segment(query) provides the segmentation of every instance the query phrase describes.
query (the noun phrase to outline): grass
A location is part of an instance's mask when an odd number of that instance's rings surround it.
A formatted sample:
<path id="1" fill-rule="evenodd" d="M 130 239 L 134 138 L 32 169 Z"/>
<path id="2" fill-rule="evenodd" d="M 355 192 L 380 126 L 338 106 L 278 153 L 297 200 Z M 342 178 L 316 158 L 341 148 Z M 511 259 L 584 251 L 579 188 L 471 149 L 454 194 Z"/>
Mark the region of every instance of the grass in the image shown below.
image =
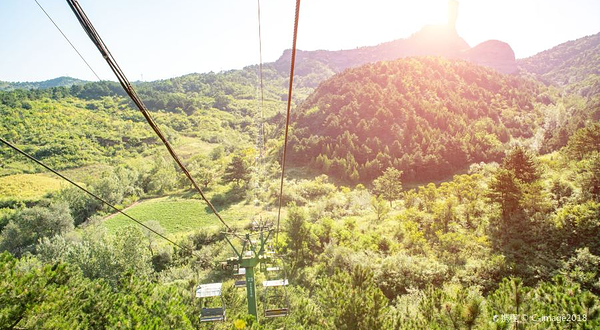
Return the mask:
<path id="1" fill-rule="evenodd" d="M 192 157 L 198 154 L 208 155 L 217 145 L 202 141 L 198 138 L 191 137 L 182 135 L 179 140 L 175 149 L 179 156 L 185 159 Z"/>
<path id="2" fill-rule="evenodd" d="M 96 179 L 101 176 L 103 172 L 109 171 L 113 167 L 106 164 L 93 164 L 76 168 L 63 170 L 58 172 L 64 175 L 68 178 L 77 182 L 87 182 Z"/>
<path id="3" fill-rule="evenodd" d="M 208 210 L 203 201 L 196 199 L 186 199 L 175 197 L 162 197 L 144 201 L 128 209 L 126 213 L 143 222 L 154 220 L 159 222 L 169 236 L 174 237 L 184 236 L 183 234 L 202 229 L 216 230 L 223 228 L 216 216 Z M 260 210 L 255 207 L 241 203 L 231 206 L 220 213 L 229 226 L 240 226 L 249 222 Z M 103 223 L 109 233 L 114 233 L 120 228 L 133 224 L 131 220 L 120 214 L 107 219 Z"/>
<path id="4" fill-rule="evenodd" d="M 0 177 L 0 199 L 5 198 L 20 200 L 35 200 L 40 198 L 50 192 L 59 190 L 68 184 L 61 179 L 44 174 L 18 174 Z"/>

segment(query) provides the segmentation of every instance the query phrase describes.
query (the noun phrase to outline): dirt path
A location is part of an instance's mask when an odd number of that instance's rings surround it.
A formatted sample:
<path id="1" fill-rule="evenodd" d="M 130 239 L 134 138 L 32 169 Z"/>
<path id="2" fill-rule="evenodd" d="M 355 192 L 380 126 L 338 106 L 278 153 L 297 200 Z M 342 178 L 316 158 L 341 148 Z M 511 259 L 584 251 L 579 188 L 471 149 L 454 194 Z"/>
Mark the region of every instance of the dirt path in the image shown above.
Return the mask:
<path id="1" fill-rule="evenodd" d="M 125 211 L 137 205 L 142 201 L 138 200 L 121 211 Z M 115 216 L 119 214 L 119 212 L 115 212 L 115 213 L 109 215 L 103 218 L 102 221 L 104 221 L 114 217 Z"/>

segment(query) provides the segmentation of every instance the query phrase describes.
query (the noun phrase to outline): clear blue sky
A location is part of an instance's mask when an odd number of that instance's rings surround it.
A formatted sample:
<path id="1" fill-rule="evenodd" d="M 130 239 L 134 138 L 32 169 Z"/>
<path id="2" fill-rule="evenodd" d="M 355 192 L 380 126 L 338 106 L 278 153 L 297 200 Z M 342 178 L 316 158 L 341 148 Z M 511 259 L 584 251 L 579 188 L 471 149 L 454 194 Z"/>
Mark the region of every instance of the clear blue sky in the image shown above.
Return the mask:
<path id="1" fill-rule="evenodd" d="M 255 0 L 80 0 L 80 3 L 130 80 L 156 80 L 190 73 L 235 69 L 258 62 L 257 17 Z M 457 28 L 460 35 L 472 46 L 489 39 L 497 39 L 510 43 L 518 58 L 527 57 L 563 42 L 600 32 L 600 0 L 459 0 L 460 6 Z M 406 38 L 426 24 L 441 23 L 446 20 L 447 0 L 302 0 L 298 46 L 302 50 L 326 49 L 335 50 L 371 45 L 400 38 Z M 38 81 L 66 75 L 89 80 L 96 79 L 37 6 L 33 0 L 0 0 L 0 81 Z M 286 48 L 290 48 L 295 0 L 262 0 L 264 62 L 275 61 Z M 84 33 L 64 0 L 38 0 L 83 54 L 102 79 L 115 80 L 106 64 Z"/>

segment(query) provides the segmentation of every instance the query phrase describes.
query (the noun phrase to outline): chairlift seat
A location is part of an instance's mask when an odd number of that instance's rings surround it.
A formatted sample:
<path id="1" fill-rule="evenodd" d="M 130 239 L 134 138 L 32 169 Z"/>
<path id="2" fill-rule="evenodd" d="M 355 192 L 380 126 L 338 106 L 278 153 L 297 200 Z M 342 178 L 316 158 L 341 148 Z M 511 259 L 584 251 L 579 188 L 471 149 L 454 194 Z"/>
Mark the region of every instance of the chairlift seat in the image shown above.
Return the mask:
<path id="1" fill-rule="evenodd" d="M 201 312 L 201 316 L 200 321 L 203 322 L 220 321 L 224 321 L 225 319 L 225 310 L 222 308 L 203 308 Z"/>
<path id="2" fill-rule="evenodd" d="M 222 288 L 222 283 L 209 283 L 211 284 L 206 284 L 200 285 L 196 291 L 196 297 L 200 298 L 211 297 L 221 296 Z"/>
<path id="3" fill-rule="evenodd" d="M 234 282 L 234 287 L 238 288 L 242 288 L 246 287 L 246 281 L 244 280 L 238 280 Z"/>
<path id="4" fill-rule="evenodd" d="M 267 267 L 267 272 L 273 272 L 278 271 L 281 269 L 278 267 Z"/>
<path id="5" fill-rule="evenodd" d="M 288 285 L 288 280 L 286 279 L 277 279 L 279 280 L 275 280 L 263 281 L 263 287 L 271 287 L 284 286 Z"/>
<path id="6" fill-rule="evenodd" d="M 289 313 L 289 309 L 287 308 L 280 308 L 278 309 L 269 309 L 265 310 L 265 312 L 264 316 L 267 318 L 280 317 L 287 316 Z"/>

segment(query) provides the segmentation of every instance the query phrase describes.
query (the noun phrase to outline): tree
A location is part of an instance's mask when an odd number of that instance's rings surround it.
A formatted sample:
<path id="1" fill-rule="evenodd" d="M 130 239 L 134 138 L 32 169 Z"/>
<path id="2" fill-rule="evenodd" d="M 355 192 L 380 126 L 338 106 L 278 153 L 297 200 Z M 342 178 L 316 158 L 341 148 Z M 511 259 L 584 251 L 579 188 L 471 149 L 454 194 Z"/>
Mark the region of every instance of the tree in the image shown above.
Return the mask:
<path id="1" fill-rule="evenodd" d="M 514 173 L 514 177 L 527 184 L 537 181 L 540 177 L 540 174 L 534 156 L 532 155 L 521 146 L 517 146 L 510 151 L 504 159 L 502 167 Z"/>
<path id="2" fill-rule="evenodd" d="M 580 162 L 578 166 L 579 168 L 578 172 L 579 172 L 578 180 L 581 186 L 582 195 L 583 195 L 585 199 L 594 200 L 592 201 L 600 202 L 600 151 L 592 154 L 586 159 Z"/>
<path id="3" fill-rule="evenodd" d="M 151 258 L 143 232 L 139 227 L 126 226 L 117 230 L 114 236 L 99 232 L 95 227 L 83 231 L 81 240 L 77 241 L 67 240 L 61 236 L 56 236 L 52 238 L 44 238 L 36 248 L 36 254 L 42 260 L 48 262 L 65 261 L 79 268 L 84 276 L 94 279 L 102 278 L 116 288 L 123 276 L 132 274 L 140 278 L 148 278 L 152 271 Z"/>
<path id="4" fill-rule="evenodd" d="M 600 123 L 596 123 L 580 129 L 570 138 L 568 144 L 566 148 L 567 153 L 577 160 L 583 159 L 587 154 L 595 152 L 600 152 Z"/>
<path id="5" fill-rule="evenodd" d="M 36 207 L 25 209 L 15 214 L 3 230 L 0 236 L 0 249 L 9 251 L 14 254 L 19 256 L 26 251 L 32 251 L 33 247 L 40 239 L 63 234 L 70 231 L 74 228 L 72 215 L 66 203 L 55 203 L 46 208 L 44 207 Z"/>
<path id="6" fill-rule="evenodd" d="M 593 255 L 589 250 L 589 248 L 585 247 L 576 250 L 574 255 L 568 261 L 564 262 L 560 272 L 569 280 L 580 285 L 584 289 L 589 290 L 596 294 L 600 294 L 600 256 Z"/>
<path id="7" fill-rule="evenodd" d="M 288 239 L 287 246 L 293 255 L 294 267 L 308 263 L 307 256 L 309 241 L 311 233 L 309 224 L 306 220 L 306 214 L 302 208 L 298 207 L 294 204 L 292 204 L 289 209 L 286 223 L 285 224 L 285 231 Z"/>
<path id="8" fill-rule="evenodd" d="M 155 156 L 153 162 L 153 166 L 149 173 L 145 176 L 144 185 L 144 190 L 147 192 L 161 194 L 176 187 L 178 173 L 175 169 L 173 163 L 167 158 L 160 156 Z"/>
<path id="9" fill-rule="evenodd" d="M 505 169 L 498 169 L 491 181 L 489 187 L 488 197 L 494 202 L 500 204 L 502 215 L 502 219 L 506 222 L 508 222 L 515 211 L 519 208 L 522 195 L 521 186 L 513 172 Z"/>
<path id="10" fill-rule="evenodd" d="M 377 217 L 378 222 L 380 222 L 386 217 L 390 210 L 390 208 L 381 196 L 377 197 L 373 196 L 371 199 L 371 206 Z"/>
<path id="11" fill-rule="evenodd" d="M 233 181 L 238 186 L 246 183 L 250 181 L 251 175 L 251 170 L 250 165 L 244 156 L 240 153 L 235 153 L 231 161 L 226 168 L 223 178 L 224 182 L 228 183 Z"/>
<path id="12" fill-rule="evenodd" d="M 217 175 L 216 167 L 218 162 L 212 160 L 208 157 L 200 155 L 193 158 L 192 162 L 188 167 L 193 178 L 199 183 L 206 189 L 212 184 L 213 184 Z M 182 175 L 181 179 L 187 183 L 188 178 Z M 215 148 L 216 150 L 220 148 Z"/>
<path id="13" fill-rule="evenodd" d="M 144 225 L 151 229 L 142 228 L 142 232 L 148 241 L 148 249 L 152 257 L 154 257 L 154 251 L 156 243 L 159 238 L 156 233 L 163 235 L 165 233 L 165 229 L 161 226 L 159 222 L 155 220 L 145 221 Z"/>
<path id="14" fill-rule="evenodd" d="M 0 254 L 0 329 L 140 329 L 144 328 L 163 329 L 193 329 L 192 323 L 188 316 L 189 309 L 181 292 L 173 287 L 159 284 L 130 275 L 121 277 L 118 287 L 110 287 L 106 281 L 86 278 L 77 268 L 62 262 L 43 264 L 34 258 L 17 259 L 5 252 Z"/>
<path id="15" fill-rule="evenodd" d="M 326 277 L 322 280 L 317 287 L 320 288 L 317 294 L 318 299 L 323 308 L 331 311 L 330 318 L 336 329 L 352 330 L 367 329 L 383 329 L 386 321 L 385 316 L 388 309 L 388 301 L 381 291 L 375 284 L 373 271 L 366 267 L 360 266 L 355 266 L 351 272 L 338 272 L 331 277 Z"/>
<path id="16" fill-rule="evenodd" d="M 59 191 L 58 198 L 68 203 L 74 222 L 76 226 L 86 221 L 98 211 L 101 209 L 102 205 L 99 201 L 83 192 L 75 187 L 69 187 Z"/>
<path id="17" fill-rule="evenodd" d="M 392 207 L 392 201 L 400 198 L 402 193 L 402 185 L 401 178 L 403 172 L 389 166 L 384 173 L 373 182 L 374 191 L 377 196 L 381 196 L 385 199 L 390 202 L 390 207 Z"/>

